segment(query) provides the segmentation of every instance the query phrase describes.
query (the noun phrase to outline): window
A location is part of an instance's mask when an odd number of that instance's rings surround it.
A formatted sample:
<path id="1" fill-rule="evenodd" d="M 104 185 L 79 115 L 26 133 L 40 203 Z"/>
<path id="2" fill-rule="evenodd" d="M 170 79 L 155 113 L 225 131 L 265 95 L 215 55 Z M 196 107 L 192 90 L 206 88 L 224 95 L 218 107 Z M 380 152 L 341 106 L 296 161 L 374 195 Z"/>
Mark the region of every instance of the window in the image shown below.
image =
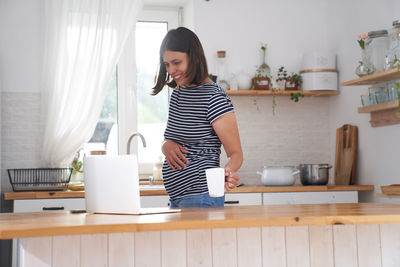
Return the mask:
<path id="1" fill-rule="evenodd" d="M 106 150 L 108 155 L 125 154 L 129 136 L 135 132 L 140 132 L 145 137 L 147 145 L 145 149 L 136 137 L 132 143 L 131 152 L 138 155 L 139 167 L 139 173 L 151 174 L 153 164 L 158 161 L 158 157 L 162 155 L 161 150 L 161 145 L 168 115 L 168 102 L 169 96 L 166 88 L 156 96 L 151 96 L 152 89 L 159 62 L 159 49 L 161 42 L 168 30 L 178 26 L 178 8 L 153 8 L 144 8 L 139 17 L 136 27 L 135 35 L 131 35 L 128 40 L 110 84 L 109 92 L 105 100 L 102 112 L 94 133 L 88 144 L 84 147 L 86 155 L 93 150 Z"/>
<path id="2" fill-rule="evenodd" d="M 117 88 L 117 68 L 112 77 L 106 97 L 103 106 L 99 120 L 96 126 L 95 131 L 88 143 L 84 145 L 84 153 L 89 156 L 90 151 L 97 150 L 106 150 L 107 155 L 118 155 L 118 117 Z"/>
<path id="3" fill-rule="evenodd" d="M 139 163 L 153 163 L 162 155 L 161 150 L 161 144 L 163 139 L 163 135 L 166 125 L 168 109 L 168 91 L 165 87 L 160 93 L 155 96 L 150 95 L 154 85 L 155 75 L 159 65 L 159 48 L 163 38 L 167 32 L 168 24 L 165 22 L 149 22 L 141 21 L 136 23 L 136 45 L 137 79 L 137 115 L 138 131 L 143 134 L 148 142 L 146 148 L 140 145 L 138 147 L 138 157 Z"/>

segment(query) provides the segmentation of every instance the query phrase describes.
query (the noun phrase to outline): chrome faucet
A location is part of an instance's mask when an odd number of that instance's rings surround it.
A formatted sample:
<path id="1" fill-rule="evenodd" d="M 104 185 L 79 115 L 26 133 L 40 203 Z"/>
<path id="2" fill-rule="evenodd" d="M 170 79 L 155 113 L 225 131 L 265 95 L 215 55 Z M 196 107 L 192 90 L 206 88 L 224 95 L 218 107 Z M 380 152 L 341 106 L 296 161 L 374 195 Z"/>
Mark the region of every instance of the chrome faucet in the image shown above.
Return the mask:
<path id="1" fill-rule="evenodd" d="M 143 146 L 144 147 L 146 147 L 146 143 L 145 139 L 142 134 L 141 134 L 137 132 L 135 133 L 134 133 L 129 137 L 127 145 L 127 154 L 130 154 L 130 148 L 132 139 L 136 136 L 139 136 L 141 139 Z"/>

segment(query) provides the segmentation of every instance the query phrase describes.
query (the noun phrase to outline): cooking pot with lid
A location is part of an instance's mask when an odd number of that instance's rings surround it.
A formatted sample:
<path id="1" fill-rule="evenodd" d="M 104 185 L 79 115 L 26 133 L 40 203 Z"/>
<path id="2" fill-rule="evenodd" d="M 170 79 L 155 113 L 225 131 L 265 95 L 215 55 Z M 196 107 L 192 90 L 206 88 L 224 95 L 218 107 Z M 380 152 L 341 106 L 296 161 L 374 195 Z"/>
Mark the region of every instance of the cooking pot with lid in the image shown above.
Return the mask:
<path id="1" fill-rule="evenodd" d="M 300 164 L 298 168 L 299 168 L 300 172 L 300 179 L 302 184 L 305 185 L 325 185 L 328 183 L 329 177 L 329 169 L 333 167 L 332 166 L 328 164 Z"/>
<path id="2" fill-rule="evenodd" d="M 268 186 L 289 186 L 294 184 L 295 182 L 295 175 L 299 173 L 300 171 L 298 170 L 294 171 L 294 167 L 289 166 L 286 166 L 282 167 L 264 167 L 262 171 L 263 172 L 257 171 L 257 174 L 261 175 L 261 180 L 263 185 Z"/>

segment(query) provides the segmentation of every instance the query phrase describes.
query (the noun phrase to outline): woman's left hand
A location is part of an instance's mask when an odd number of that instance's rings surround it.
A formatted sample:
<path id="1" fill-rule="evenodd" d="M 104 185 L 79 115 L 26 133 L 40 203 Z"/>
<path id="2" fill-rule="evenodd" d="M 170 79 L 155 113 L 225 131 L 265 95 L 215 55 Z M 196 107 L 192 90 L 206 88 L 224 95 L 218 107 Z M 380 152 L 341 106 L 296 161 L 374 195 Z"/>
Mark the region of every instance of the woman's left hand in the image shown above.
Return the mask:
<path id="1" fill-rule="evenodd" d="M 239 175 L 235 172 L 231 171 L 232 170 L 228 167 L 226 167 L 225 170 L 225 187 L 226 191 L 229 191 L 233 189 L 237 186 L 240 179 Z"/>

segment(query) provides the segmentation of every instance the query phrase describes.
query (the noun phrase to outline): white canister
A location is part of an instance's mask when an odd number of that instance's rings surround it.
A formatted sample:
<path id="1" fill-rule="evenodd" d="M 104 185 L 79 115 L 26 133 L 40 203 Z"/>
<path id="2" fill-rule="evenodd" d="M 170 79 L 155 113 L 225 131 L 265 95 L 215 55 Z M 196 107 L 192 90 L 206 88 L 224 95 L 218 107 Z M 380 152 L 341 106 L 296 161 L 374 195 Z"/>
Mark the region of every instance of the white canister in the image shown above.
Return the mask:
<path id="1" fill-rule="evenodd" d="M 302 86 L 303 90 L 338 90 L 338 74 L 336 69 L 313 69 L 309 70 L 304 70 L 300 71 L 301 76 L 303 81 Z"/>
<path id="2" fill-rule="evenodd" d="M 303 54 L 302 63 L 302 69 L 336 69 L 336 55 L 333 53 L 326 51 L 310 51 L 312 52 L 307 52 Z"/>

